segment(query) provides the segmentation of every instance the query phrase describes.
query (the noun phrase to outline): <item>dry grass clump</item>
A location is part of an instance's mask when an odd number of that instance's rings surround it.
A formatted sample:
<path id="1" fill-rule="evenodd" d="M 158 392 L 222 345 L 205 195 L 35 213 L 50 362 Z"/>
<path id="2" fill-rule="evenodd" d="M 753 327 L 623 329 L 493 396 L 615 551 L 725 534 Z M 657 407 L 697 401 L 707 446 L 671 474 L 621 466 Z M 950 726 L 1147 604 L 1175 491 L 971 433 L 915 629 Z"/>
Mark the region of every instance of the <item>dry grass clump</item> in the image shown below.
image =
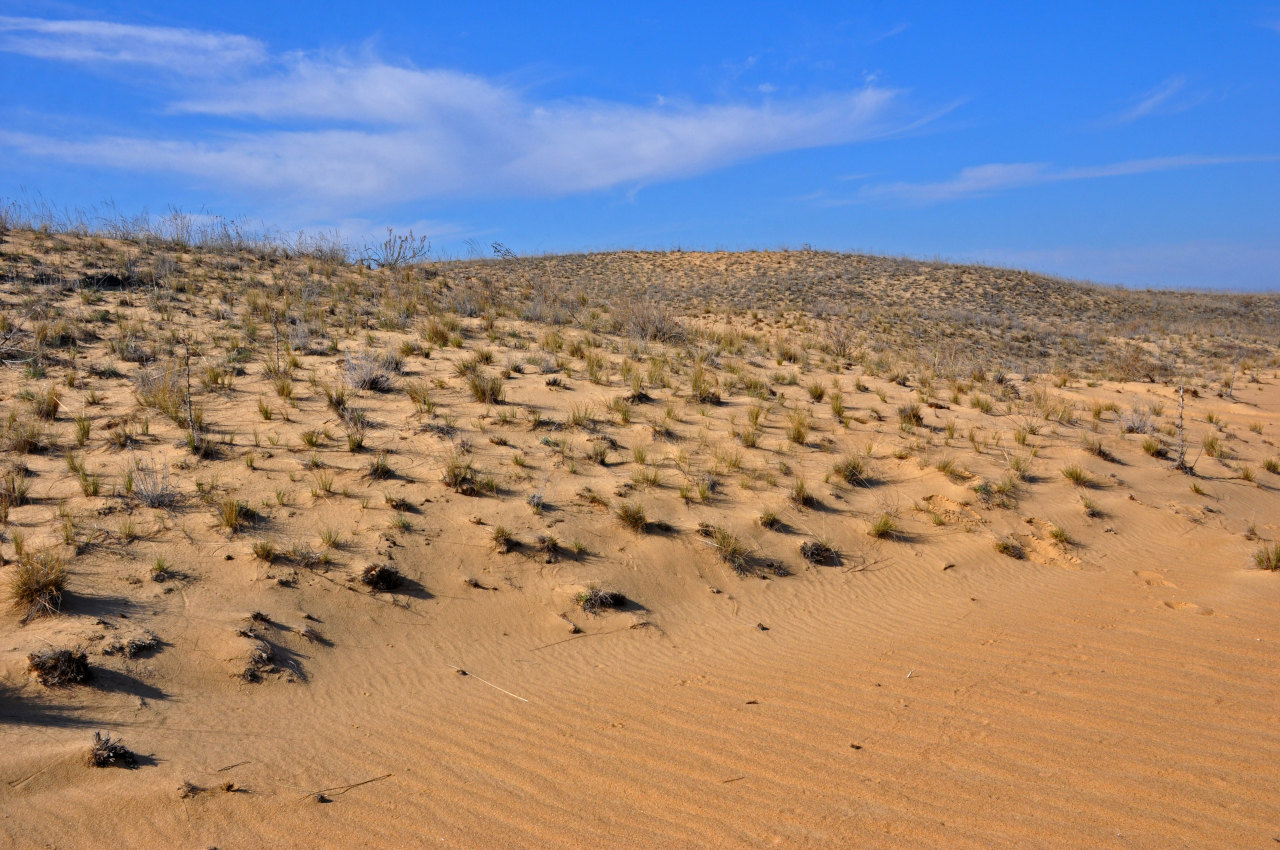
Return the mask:
<path id="1" fill-rule="evenodd" d="M 627 597 L 621 592 L 603 589 L 597 585 L 592 585 L 588 588 L 576 594 L 573 601 L 584 613 L 595 614 L 604 610 L 620 608 L 627 604 Z"/>
<path id="2" fill-rule="evenodd" d="M 344 375 L 347 385 L 358 390 L 367 390 L 377 392 L 386 392 L 392 389 L 394 375 L 398 374 L 403 367 L 403 360 L 394 353 L 379 353 L 371 351 L 363 351 L 353 355 L 348 355 L 344 365 Z"/>
<path id="3" fill-rule="evenodd" d="M 28 670 L 35 675 L 40 684 L 46 687 L 62 687 L 81 684 L 87 681 L 93 675 L 84 650 L 58 649 L 49 649 L 28 656 Z"/>
<path id="4" fill-rule="evenodd" d="M 895 516 L 887 512 L 879 515 L 873 522 L 868 532 L 871 537 L 878 539 L 892 539 L 901 536 L 901 528 Z"/>
<path id="5" fill-rule="evenodd" d="M 132 495 L 145 506 L 153 508 L 171 508 L 177 503 L 180 495 L 178 488 L 172 483 L 168 469 L 158 470 L 155 465 L 147 461 L 137 461 L 132 471 Z"/>
<path id="6" fill-rule="evenodd" d="M 374 592 L 387 592 L 399 588 L 403 583 L 403 575 L 393 566 L 381 564 L 371 564 L 360 573 L 360 581 Z"/>
<path id="7" fill-rule="evenodd" d="M 643 507 L 637 503 L 625 503 L 616 507 L 615 514 L 620 522 L 634 532 L 641 533 L 647 529 L 648 523 Z"/>
<path id="8" fill-rule="evenodd" d="M 751 573 L 750 562 L 750 553 L 748 547 L 736 536 L 726 529 L 718 526 L 709 526 L 703 523 L 698 532 L 704 536 L 709 537 L 719 559 L 730 566 L 736 574 L 743 575 Z"/>
<path id="9" fill-rule="evenodd" d="M 851 486 L 860 487 L 870 487 L 874 482 L 870 475 L 867 465 L 863 459 L 855 456 L 848 456 L 837 462 L 833 468 L 833 472 L 842 480 Z"/>
<path id="10" fill-rule="evenodd" d="M 501 404 L 504 399 L 504 390 L 502 378 L 498 376 L 486 376 L 478 373 L 468 374 L 467 381 L 468 388 L 474 401 L 487 404 Z"/>
<path id="11" fill-rule="evenodd" d="M 998 553 L 1020 560 L 1025 558 L 1025 551 L 1021 544 L 1012 537 L 1000 537 L 994 543 L 994 547 Z"/>
<path id="12" fill-rule="evenodd" d="M 639 340 L 668 343 L 679 343 L 685 339 L 686 332 L 672 309 L 665 303 L 644 299 L 638 299 L 627 302 L 614 310 L 620 330 L 626 335 Z"/>
<path id="13" fill-rule="evenodd" d="M 491 539 L 498 552 L 504 554 L 511 552 L 519 544 L 510 530 L 503 526 L 496 526 L 491 535 Z"/>
<path id="14" fill-rule="evenodd" d="M 89 767 L 133 767 L 137 765 L 137 757 L 118 739 L 114 739 L 108 734 L 101 732 L 95 732 L 93 741 L 87 756 Z"/>
<path id="15" fill-rule="evenodd" d="M 1263 570 L 1272 571 L 1280 571 L 1280 543 L 1263 544 L 1254 554 L 1254 558 L 1256 567 Z"/>
<path id="16" fill-rule="evenodd" d="M 797 445 L 803 445 L 808 438 L 811 422 L 810 414 L 806 410 L 797 409 L 788 414 L 786 431 L 788 440 Z"/>
<path id="17" fill-rule="evenodd" d="M 258 514 L 244 502 L 231 498 L 222 499 L 217 505 L 216 510 L 217 521 L 220 526 L 231 532 L 237 531 L 243 527 L 253 523 L 258 519 Z"/>
<path id="18" fill-rule="evenodd" d="M 810 563 L 817 565 L 832 565 L 838 562 L 839 556 L 837 550 L 828 541 L 820 539 L 804 541 L 800 547 L 801 556 Z"/>
<path id="19" fill-rule="evenodd" d="M 9 593 L 12 607 L 22 615 L 21 620 L 25 623 L 42 616 L 53 615 L 60 611 L 68 575 L 63 559 L 51 550 L 35 553 L 23 552 L 18 559 L 16 569 L 9 582 Z"/>
<path id="20" fill-rule="evenodd" d="M 469 492 L 474 489 L 475 479 L 475 474 L 472 461 L 459 451 L 455 450 L 446 456 L 441 478 L 444 484 L 457 492 Z"/>
<path id="21" fill-rule="evenodd" d="M 187 405 L 188 399 L 184 370 L 176 360 L 141 368 L 135 378 L 135 391 L 139 401 L 143 406 L 157 410 L 177 424 L 185 425 L 187 421 Z"/>
<path id="22" fill-rule="evenodd" d="M 1077 464 L 1072 464 L 1065 467 L 1061 470 L 1063 476 L 1074 485 L 1080 487 L 1087 487 L 1092 486 L 1094 482 L 1092 478 L 1084 468 Z"/>

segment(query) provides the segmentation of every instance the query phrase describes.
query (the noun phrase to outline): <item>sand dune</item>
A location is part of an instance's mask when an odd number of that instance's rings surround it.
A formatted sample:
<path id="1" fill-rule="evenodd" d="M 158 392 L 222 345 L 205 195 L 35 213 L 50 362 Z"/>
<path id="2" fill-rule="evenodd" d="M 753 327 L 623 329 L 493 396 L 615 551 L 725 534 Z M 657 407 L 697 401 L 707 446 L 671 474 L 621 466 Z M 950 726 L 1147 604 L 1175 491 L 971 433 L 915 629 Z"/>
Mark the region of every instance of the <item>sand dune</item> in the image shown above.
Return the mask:
<path id="1" fill-rule="evenodd" d="M 1060 847 L 1272 846 L 1280 825 L 1280 581 L 1253 558 L 1280 536 L 1278 355 L 1245 319 L 1223 331 L 1230 355 L 1158 328 L 1095 327 L 1114 352 L 1139 345 L 1168 381 L 1116 380 L 1105 359 L 1050 350 L 1062 367 L 1020 374 L 1001 355 L 972 351 L 948 368 L 908 355 L 886 363 L 882 343 L 912 326 L 798 312 L 671 311 L 669 340 L 628 333 L 621 293 L 559 294 L 564 324 L 530 319 L 525 260 L 487 266 L 489 295 L 474 316 L 453 308 L 479 279 L 476 263 L 371 272 L 343 263 L 10 233 L 3 307 L 14 351 L 39 353 L 39 367 L 5 370 L 6 470 L 28 489 L 11 503 L 3 533 L 6 580 L 36 551 L 58 556 L 70 570 L 60 614 L 0 625 L 1 842 L 9 846 Z M 95 677 L 83 686 L 44 689 L 26 670 L 31 652 L 85 648 Z M 177 266 L 162 285 L 144 276 L 116 288 L 83 284 L 119 255 L 152 265 L 161 254 Z M 134 770 L 86 766 L 93 731 L 115 734 L 140 758 Z M 356 388 L 349 367 L 365 351 L 383 358 L 388 391 Z M 147 393 L 143 371 L 181 367 L 177 406 Z M 978 268 L 956 271 L 1031 310 L 1035 297 Z M 691 257 L 713 285 L 733 287 L 733 255 Z M 184 386 L 188 361 L 205 444 L 193 454 Z M 395 567 L 404 582 L 379 593 L 359 578 L 370 564 Z M 147 507 L 138 490 L 167 472 L 173 505 Z M 627 601 L 591 614 L 578 601 L 591 587 L 620 593 Z M 476 400 L 471 377 L 499 378 L 502 400 Z M 1053 297 L 1086 304 L 1098 292 L 1053 281 Z M 822 541 L 836 556 L 823 565 L 802 558 L 800 545 Z M 866 277 L 880 288 L 906 287 L 891 264 Z M 1190 444 L 1193 475 L 1172 468 L 1180 435 Z M 39 447 L 22 449 L 19 431 L 29 421 L 43 429 Z M 817 279 L 801 256 L 781 256 L 797 278 Z M 854 323 L 852 349 L 833 351 L 843 321 Z M 633 531 L 617 513 L 639 505 L 646 525 Z M 40 420 L 38 402 L 57 387 L 56 413 Z M 848 457 L 859 460 L 862 480 L 835 470 Z M 1178 430 L 1178 384 L 1192 390 Z M 244 511 L 228 528 L 227 503 Z"/>

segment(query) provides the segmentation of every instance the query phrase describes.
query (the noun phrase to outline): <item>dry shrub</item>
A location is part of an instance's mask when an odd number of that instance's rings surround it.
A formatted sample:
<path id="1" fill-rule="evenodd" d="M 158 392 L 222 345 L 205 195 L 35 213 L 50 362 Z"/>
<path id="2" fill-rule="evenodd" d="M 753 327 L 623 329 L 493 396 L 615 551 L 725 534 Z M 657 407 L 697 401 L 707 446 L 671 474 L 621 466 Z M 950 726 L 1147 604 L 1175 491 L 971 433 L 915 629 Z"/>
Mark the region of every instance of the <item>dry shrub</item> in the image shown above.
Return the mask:
<path id="1" fill-rule="evenodd" d="M 686 333 L 672 309 L 664 303 L 648 300 L 635 300 L 619 306 L 615 311 L 621 331 L 633 338 L 642 340 L 669 343 L 679 343 L 685 339 Z"/>
<path id="2" fill-rule="evenodd" d="M 15 572 L 10 580 L 10 597 L 13 608 L 21 613 L 23 623 L 42 616 L 59 613 L 67 579 L 67 572 L 63 559 L 54 552 L 45 551 L 37 553 L 25 553 L 19 558 Z"/>
<path id="3" fill-rule="evenodd" d="M 377 392 L 385 392 L 391 390 L 393 377 L 402 367 L 402 362 L 398 356 L 388 353 L 380 354 L 370 351 L 364 351 L 347 357 L 344 367 L 344 372 L 347 384 L 358 390 L 369 390 Z"/>
<path id="4" fill-rule="evenodd" d="M 134 767 L 137 763 L 137 757 L 118 740 L 105 733 L 95 731 L 94 739 L 88 754 L 88 764 L 93 767 Z"/>
<path id="5" fill-rule="evenodd" d="M 139 402 L 144 406 L 157 410 L 179 425 L 187 424 L 186 410 L 187 396 L 184 373 L 180 365 L 176 360 L 140 369 L 135 379 L 135 389 Z"/>
<path id="6" fill-rule="evenodd" d="M 28 656 L 28 670 L 33 673 L 41 684 L 47 687 L 62 687 L 85 683 L 91 676 L 91 669 L 88 664 L 86 653 L 82 650 L 58 649 L 49 649 Z"/>
<path id="7" fill-rule="evenodd" d="M 834 547 L 824 540 L 812 540 L 803 542 L 800 548 L 801 556 L 808 562 L 819 565 L 828 565 L 836 563 L 838 555 Z"/>
<path id="8" fill-rule="evenodd" d="M 360 581 L 374 592 L 387 592 L 400 587 L 403 582 L 403 577 L 395 567 L 381 564 L 371 564 L 364 569 L 360 576 Z"/>
<path id="9" fill-rule="evenodd" d="M 626 596 L 620 592 L 605 590 L 593 584 L 587 590 L 580 592 L 575 596 L 574 601 L 585 613 L 594 614 L 607 609 L 615 609 L 624 606 L 627 602 Z"/>

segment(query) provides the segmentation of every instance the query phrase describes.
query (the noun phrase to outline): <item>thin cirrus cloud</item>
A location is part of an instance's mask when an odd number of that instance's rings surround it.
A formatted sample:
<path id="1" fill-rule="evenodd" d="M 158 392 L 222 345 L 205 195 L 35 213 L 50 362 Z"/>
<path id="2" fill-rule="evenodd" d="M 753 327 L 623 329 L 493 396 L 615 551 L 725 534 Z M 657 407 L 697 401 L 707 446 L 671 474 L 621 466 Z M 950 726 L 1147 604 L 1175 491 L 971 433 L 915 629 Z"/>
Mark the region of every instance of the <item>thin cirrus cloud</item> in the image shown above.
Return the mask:
<path id="1" fill-rule="evenodd" d="M 921 204 L 937 203 L 966 197 L 986 195 L 1000 191 L 1061 182 L 1098 179 L 1212 166 L 1280 161 L 1280 156 L 1217 156 L 1183 155 L 1129 160 L 1100 165 L 1057 168 L 1048 163 L 994 163 L 964 168 L 949 180 L 921 183 L 899 182 L 864 187 L 854 199 L 827 202 L 835 205 L 879 200 L 895 200 Z"/>
<path id="2" fill-rule="evenodd" d="M 1158 86 L 1146 92 L 1131 106 L 1115 117 L 1114 122 L 1120 124 L 1129 123 L 1155 115 L 1177 113 L 1191 108 L 1205 101 L 1205 94 L 1187 91 L 1187 77 L 1179 75 L 1167 78 Z"/>
<path id="3" fill-rule="evenodd" d="M 177 28 L 138 26 L 91 20 L 51 20 L 35 18 L 0 16 L 0 51 L 21 54 L 35 58 L 84 63 L 118 63 L 157 66 L 178 73 L 204 74 L 212 71 L 259 63 L 267 57 L 264 45 L 259 41 L 240 35 Z"/>
<path id="4" fill-rule="evenodd" d="M 99 22 L 63 22 L 0 18 L 0 50 L 76 62 L 140 62 L 139 51 L 124 46 L 124 30 L 163 55 L 190 50 L 205 52 L 187 67 L 204 67 L 203 79 L 181 79 L 165 112 L 181 127 L 168 138 L 112 135 L 72 139 L 16 130 L 0 131 L 0 144 L 30 157 L 130 170 L 169 172 L 300 200 L 385 203 L 444 197 L 569 194 L 686 177 L 748 159 L 791 150 L 852 143 L 902 132 L 930 119 L 909 114 L 903 92 L 875 85 L 801 99 L 762 99 L 758 102 L 697 104 L 668 100 L 645 106 L 597 100 L 536 100 L 524 91 L 481 76 L 445 69 L 422 69 L 379 62 L 300 53 L 270 56 L 258 42 L 239 36 L 164 28 L 130 27 Z"/>

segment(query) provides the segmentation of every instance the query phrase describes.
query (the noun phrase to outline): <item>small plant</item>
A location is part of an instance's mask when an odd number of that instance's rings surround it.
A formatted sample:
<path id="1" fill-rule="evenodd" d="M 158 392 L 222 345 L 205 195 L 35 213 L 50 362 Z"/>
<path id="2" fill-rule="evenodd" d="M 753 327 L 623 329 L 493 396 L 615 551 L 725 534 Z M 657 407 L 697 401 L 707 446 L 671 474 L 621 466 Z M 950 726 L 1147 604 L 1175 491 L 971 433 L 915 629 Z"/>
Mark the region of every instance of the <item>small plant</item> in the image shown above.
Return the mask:
<path id="1" fill-rule="evenodd" d="M 712 544 L 720 560 L 727 564 L 737 573 L 741 575 L 749 572 L 749 550 L 735 535 L 723 528 L 717 527 L 712 530 Z"/>
<path id="2" fill-rule="evenodd" d="M 797 479 L 791 490 L 789 497 L 790 501 L 798 507 L 802 508 L 811 507 L 817 504 L 817 500 L 809 490 L 803 479 Z"/>
<path id="3" fill-rule="evenodd" d="M 176 486 L 171 481 L 168 469 L 158 470 L 151 462 L 138 461 L 131 471 L 132 495 L 145 506 L 153 508 L 171 508 L 178 502 L 180 494 Z"/>
<path id="4" fill-rule="evenodd" d="M 1082 487 L 1092 486 L 1093 480 L 1086 470 L 1077 464 L 1073 464 L 1065 467 L 1061 470 L 1063 476 L 1075 486 Z"/>
<path id="5" fill-rule="evenodd" d="M 217 518 L 219 525 L 229 531 L 234 532 L 251 522 L 256 513 L 244 502 L 229 497 L 219 502 L 217 506 Z"/>
<path id="6" fill-rule="evenodd" d="M 340 532 L 336 529 L 330 527 L 322 530 L 320 536 L 321 543 L 325 549 L 340 549 L 343 544 Z"/>
<path id="7" fill-rule="evenodd" d="M 791 412 L 788 416 L 787 436 L 790 441 L 798 445 L 803 445 L 808 437 L 810 426 L 810 416 L 806 410 L 797 409 Z"/>
<path id="8" fill-rule="evenodd" d="M 622 523 L 636 533 L 641 533 L 646 530 L 648 523 L 643 507 L 636 503 L 624 503 L 616 509 L 615 514 Z"/>
<path id="9" fill-rule="evenodd" d="M 92 424 L 92 420 L 87 416 L 82 415 L 75 418 L 75 441 L 77 446 L 83 448 L 87 441 L 90 435 Z"/>
<path id="10" fill-rule="evenodd" d="M 394 566 L 379 564 L 371 564 L 360 573 L 360 581 L 374 592 L 387 592 L 399 588 L 403 583 L 403 576 Z"/>
<path id="11" fill-rule="evenodd" d="M 770 510 L 764 510 L 760 515 L 759 520 L 759 524 L 763 527 L 770 530 L 774 530 L 780 527 L 782 523 L 776 511 Z"/>
<path id="12" fill-rule="evenodd" d="M 504 397 L 504 389 L 501 378 L 496 376 L 486 376 L 476 373 L 468 377 L 468 386 L 474 401 L 489 404 L 501 404 Z"/>
<path id="13" fill-rule="evenodd" d="M 441 479 L 444 484 L 457 492 L 465 493 L 475 490 L 475 473 L 470 459 L 465 457 L 460 451 L 454 450 L 446 457 Z"/>
<path id="14" fill-rule="evenodd" d="M 1259 569 L 1270 571 L 1280 571 L 1280 543 L 1273 543 L 1261 546 L 1254 554 L 1255 565 Z"/>
<path id="15" fill-rule="evenodd" d="M 108 734 L 101 732 L 95 732 L 93 741 L 87 756 L 88 764 L 92 767 L 134 767 L 137 763 L 137 757 L 118 739 L 114 739 Z"/>
<path id="16" fill-rule="evenodd" d="M 52 688 L 83 684 L 91 678 L 92 670 L 88 663 L 86 653 L 82 650 L 58 649 L 48 649 L 28 656 L 28 671 L 35 675 L 41 685 Z"/>
<path id="17" fill-rule="evenodd" d="M 866 465 L 862 458 L 854 456 L 848 456 L 837 462 L 833 468 L 833 472 L 842 480 L 851 486 L 860 487 L 869 487 L 873 483 Z"/>
<path id="18" fill-rule="evenodd" d="M 618 591 L 605 590 L 596 585 L 591 585 L 589 588 L 576 594 L 573 601 L 584 613 L 596 614 L 603 610 L 621 608 L 628 602 L 626 596 Z"/>
<path id="19" fill-rule="evenodd" d="M 60 392 L 56 386 L 51 386 L 43 393 L 33 393 L 28 396 L 33 413 L 37 418 L 47 421 L 51 421 L 55 418 L 60 405 Z"/>
<path id="20" fill-rule="evenodd" d="M 52 615 L 59 612 L 67 580 L 67 571 L 63 559 L 54 552 L 48 551 L 33 553 L 22 548 L 18 536 L 14 534 L 14 547 L 18 555 L 17 567 L 9 582 L 10 604 L 20 613 L 23 624 L 41 616 Z"/>
<path id="21" fill-rule="evenodd" d="M 602 466 L 607 465 L 609 448 L 608 444 L 602 441 L 598 441 L 592 443 L 588 451 L 588 458 L 594 462 Z"/>
<path id="22" fill-rule="evenodd" d="M 369 351 L 364 351 L 354 356 L 350 355 L 346 358 L 344 373 L 348 385 L 358 390 L 368 390 L 376 392 L 388 392 L 392 387 L 392 376 L 403 368 L 403 362 L 396 354 L 380 354 Z"/>
<path id="23" fill-rule="evenodd" d="M 495 547 L 500 553 L 505 554 L 510 552 L 516 547 L 517 543 L 515 538 L 511 531 L 503 526 L 496 526 L 491 535 L 491 539 Z"/>
<path id="24" fill-rule="evenodd" d="M 271 563 L 275 561 L 277 554 L 276 547 L 271 541 L 265 540 L 259 540 L 252 543 L 252 550 L 254 557 L 267 563 Z"/>
<path id="25" fill-rule="evenodd" d="M 1270 473 L 1280 475 L 1280 458 L 1268 458 L 1263 461 L 1263 469 Z"/>
<path id="26" fill-rule="evenodd" d="M 834 547 L 825 539 L 808 540 L 801 544 L 800 551 L 802 557 L 810 563 L 818 565 L 828 565 L 835 564 L 838 560 L 838 554 Z"/>
<path id="27" fill-rule="evenodd" d="M 333 386 L 335 385 L 323 384 L 322 390 L 326 398 L 326 403 L 331 410 L 340 415 L 346 410 L 348 402 L 346 388 L 341 385 Z"/>
<path id="28" fill-rule="evenodd" d="M 391 468 L 387 459 L 387 451 L 381 451 L 370 463 L 367 475 L 374 480 L 385 480 L 394 477 L 395 473 Z"/>
<path id="29" fill-rule="evenodd" d="M 898 537 L 902 533 L 896 518 L 891 514 L 886 512 L 881 514 L 873 523 L 868 532 L 871 536 L 877 539 L 890 539 Z"/>
<path id="30" fill-rule="evenodd" d="M 152 580 L 158 583 L 162 583 L 174 576 L 170 566 L 163 557 L 158 557 L 153 564 L 150 571 L 150 576 Z"/>
<path id="31" fill-rule="evenodd" d="M 900 425 L 910 427 L 919 427 L 924 424 L 921 406 L 917 403 L 900 405 L 897 409 L 897 414 Z"/>
<path id="32" fill-rule="evenodd" d="M 1014 539 L 1008 536 L 996 539 L 994 546 L 997 552 L 1012 558 L 1022 560 L 1025 556 L 1025 552 L 1022 546 Z"/>

